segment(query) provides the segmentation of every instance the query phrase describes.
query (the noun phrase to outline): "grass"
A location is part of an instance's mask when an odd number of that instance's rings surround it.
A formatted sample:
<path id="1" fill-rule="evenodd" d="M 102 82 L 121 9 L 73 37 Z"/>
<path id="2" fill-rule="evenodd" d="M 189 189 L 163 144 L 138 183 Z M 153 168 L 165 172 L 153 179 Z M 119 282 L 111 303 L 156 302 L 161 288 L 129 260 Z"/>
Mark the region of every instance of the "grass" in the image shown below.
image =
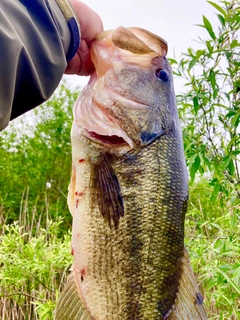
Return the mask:
<path id="1" fill-rule="evenodd" d="M 28 222 L 29 212 L 26 210 L 27 197 L 21 207 L 26 209 L 21 212 L 19 221 L 9 225 L 4 224 L 4 218 L 1 216 L 3 223 L 0 239 L 1 244 L 0 249 L 0 259 L 1 263 L 0 274 L 0 320 L 38 320 L 36 319 L 48 320 L 52 319 L 57 297 L 65 282 L 72 262 L 72 258 L 70 254 L 70 233 L 66 231 L 63 237 L 59 237 L 63 218 L 55 218 L 55 221 L 51 220 L 51 216 L 46 219 L 36 218 L 39 208 L 33 207 L 32 220 Z"/>
<path id="2" fill-rule="evenodd" d="M 0 221 L 2 222 L 0 254 L 1 267 L 0 272 L 0 320 L 20 320 L 24 319 L 31 320 L 52 320 L 57 297 L 62 289 L 67 277 L 72 261 L 70 253 L 70 232 L 63 229 L 63 218 L 54 218 L 41 212 L 50 212 L 49 203 L 46 198 L 45 208 L 36 206 L 31 207 L 31 213 L 28 204 L 28 192 L 25 192 L 22 200 L 19 221 L 9 225 L 5 225 L 4 208 L 0 214 Z M 240 320 L 240 253 L 239 249 L 240 229 L 240 210 L 239 205 L 233 205 L 229 199 L 218 198 L 213 204 L 209 200 L 211 190 L 205 181 L 199 182 L 191 186 L 191 195 L 188 214 L 186 220 L 186 245 L 189 251 L 193 268 L 197 276 L 203 291 L 209 319 Z"/>
<path id="3" fill-rule="evenodd" d="M 209 319 L 225 319 L 240 320 L 240 220 L 240 208 L 239 203 L 234 205 L 229 198 L 221 198 L 222 194 L 213 204 L 209 200 L 212 191 L 205 181 L 197 184 L 193 185 L 188 214 L 186 220 L 186 245 L 189 251 L 191 259 L 191 263 L 203 290 L 208 313 Z"/>

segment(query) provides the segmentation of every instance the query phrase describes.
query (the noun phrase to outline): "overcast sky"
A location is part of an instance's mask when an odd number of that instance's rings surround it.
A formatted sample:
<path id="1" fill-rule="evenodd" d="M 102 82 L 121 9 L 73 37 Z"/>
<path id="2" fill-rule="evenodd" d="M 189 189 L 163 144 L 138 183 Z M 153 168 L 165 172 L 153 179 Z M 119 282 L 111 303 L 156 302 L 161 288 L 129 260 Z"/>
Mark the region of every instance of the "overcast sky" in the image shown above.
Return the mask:
<path id="1" fill-rule="evenodd" d="M 198 48 L 196 41 L 199 36 L 206 38 L 207 34 L 204 29 L 193 25 L 202 24 L 202 15 L 205 15 L 215 26 L 218 20 L 215 13 L 216 11 L 206 0 L 121 0 L 117 1 L 109 0 L 83 0 L 86 4 L 98 13 L 102 19 L 105 30 L 114 29 L 120 26 L 129 27 L 134 26 L 144 28 L 164 38 L 168 43 L 169 48 L 168 52 L 168 56 L 178 58 L 190 46 L 194 48 Z M 88 79 L 85 77 L 69 76 L 65 76 L 65 78 L 70 85 L 79 85 L 84 86 Z M 216 3 L 221 2 L 217 0 Z"/>

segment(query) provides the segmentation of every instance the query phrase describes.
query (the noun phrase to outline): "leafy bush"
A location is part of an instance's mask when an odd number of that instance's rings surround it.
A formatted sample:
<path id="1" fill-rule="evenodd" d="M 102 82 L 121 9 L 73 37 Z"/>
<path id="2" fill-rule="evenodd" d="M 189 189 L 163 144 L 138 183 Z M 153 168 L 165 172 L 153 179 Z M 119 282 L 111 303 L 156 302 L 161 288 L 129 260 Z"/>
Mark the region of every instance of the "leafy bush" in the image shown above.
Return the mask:
<path id="1" fill-rule="evenodd" d="M 67 190 L 70 179 L 71 160 L 70 130 L 72 122 L 72 107 L 78 93 L 72 93 L 64 85 L 59 88 L 54 96 L 44 105 L 14 121 L 1 135 L 0 155 L 1 159 L 0 192 L 0 220 L 1 224 L 0 237 L 0 318 L 8 320 L 34 319 L 48 320 L 52 319 L 58 293 L 62 288 L 68 274 L 72 259 L 70 252 L 70 239 L 71 217 L 66 202 Z"/>
<path id="2" fill-rule="evenodd" d="M 1 133 L 0 158 L 1 158 L 0 193 L 0 207 L 4 210 L 4 214 L 7 219 L 6 222 L 10 223 L 19 219 L 19 213 L 24 215 L 31 223 L 32 214 L 37 214 L 39 218 L 43 221 L 48 215 L 55 216 L 61 215 L 65 217 L 63 226 L 71 227 L 71 220 L 66 203 L 67 190 L 70 179 L 71 165 L 71 156 L 70 133 L 72 121 L 72 108 L 78 92 L 71 93 L 63 84 L 50 100 L 43 105 L 16 120 L 6 130 Z M 27 198 L 28 204 L 23 207 L 23 198 Z M 31 210 L 37 205 L 39 211 L 35 212 Z M 45 205 L 48 201 L 48 212 Z M 28 214 L 25 214 L 24 210 L 28 210 Z"/>
<path id="3" fill-rule="evenodd" d="M 180 116 L 183 124 L 183 134 L 185 151 L 191 179 L 194 180 L 196 173 L 202 174 L 208 172 L 211 179 L 211 184 L 215 187 L 212 195 L 212 199 L 216 198 L 219 192 L 223 192 L 227 195 L 230 193 L 240 197 L 239 187 L 240 183 L 240 169 L 239 165 L 240 143 L 239 127 L 240 117 L 240 43 L 237 37 L 239 32 L 240 18 L 240 5 L 239 1 L 222 1 L 223 7 L 213 2 L 208 1 L 217 11 L 217 16 L 220 22 L 216 32 L 209 21 L 204 15 L 202 27 L 207 31 L 208 36 L 207 40 L 199 39 L 200 50 L 188 49 L 179 63 L 175 60 L 171 60 L 175 71 L 174 72 L 176 76 L 185 79 L 186 83 L 186 92 L 177 96 Z"/>
<path id="4" fill-rule="evenodd" d="M 52 320 L 57 298 L 65 283 L 72 261 L 70 253 L 70 231 L 63 231 L 62 227 L 63 217 L 45 221 L 33 220 L 30 224 L 26 223 L 27 219 L 22 216 L 21 222 L 3 226 L 0 239 L 0 258 L 2 262 L 0 270 L 0 314 L 3 319 L 13 320 L 17 319 L 46 320 Z M 240 206 L 233 206 L 227 197 L 216 200 L 213 207 L 210 201 L 212 188 L 205 179 L 191 185 L 191 195 L 189 209 L 186 219 L 186 234 L 185 241 L 191 257 L 191 263 L 197 276 L 203 291 L 209 319 L 228 319 L 237 320 L 240 315 L 239 293 L 240 283 L 240 223 Z"/>
<path id="5" fill-rule="evenodd" d="M 190 253 L 191 263 L 203 290 L 208 313 L 209 319 L 239 319 L 240 315 L 240 238 L 240 205 L 233 205 L 230 200 L 224 195 L 216 200 L 213 205 L 210 198 L 214 188 L 213 186 L 209 186 L 205 179 L 191 185 L 189 209 L 186 219 L 186 245 Z"/>
<path id="6" fill-rule="evenodd" d="M 1 231 L 0 242 L 1 242 L 0 253 L 1 266 L 0 271 L 1 286 L 0 295 L 0 311 L 1 319 L 27 319 L 32 320 L 37 319 L 48 320 L 52 319 L 58 293 L 63 283 L 65 283 L 72 260 L 70 254 L 70 233 L 65 233 L 62 239 L 58 237 L 60 226 L 62 222 L 62 218 L 58 218 L 55 222 L 51 221 L 47 221 L 47 228 L 43 228 L 39 225 L 36 231 L 34 229 L 35 236 L 32 235 L 32 230 L 16 223 L 9 225 L 5 225 Z"/>
<path id="7" fill-rule="evenodd" d="M 192 264 L 202 285 L 205 296 L 209 319 L 240 319 L 240 253 L 239 249 L 240 229 L 240 167 L 239 163 L 240 145 L 240 133 L 239 128 L 240 112 L 240 44 L 238 39 L 240 20 L 240 1 L 222 1 L 221 6 L 211 1 L 207 1 L 216 9 L 219 22 L 218 30 L 214 29 L 207 17 L 203 16 L 203 24 L 199 26 L 205 29 L 208 36 L 207 40 L 199 39 L 200 48 L 196 50 L 189 48 L 179 63 L 175 59 L 171 60 L 175 76 L 184 78 L 186 91 L 177 96 L 180 117 L 182 121 L 184 145 L 188 169 L 192 183 L 190 190 L 190 208 L 186 220 L 186 243 L 189 250 Z M 199 176 L 204 176 L 204 180 L 199 180 Z"/>

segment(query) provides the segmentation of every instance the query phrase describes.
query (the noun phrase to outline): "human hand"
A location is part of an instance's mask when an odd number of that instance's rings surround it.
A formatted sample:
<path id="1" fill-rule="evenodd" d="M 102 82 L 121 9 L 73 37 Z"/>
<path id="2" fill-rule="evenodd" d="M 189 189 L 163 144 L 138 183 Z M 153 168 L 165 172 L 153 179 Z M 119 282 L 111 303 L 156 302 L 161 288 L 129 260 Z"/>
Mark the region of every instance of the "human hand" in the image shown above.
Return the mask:
<path id="1" fill-rule="evenodd" d="M 98 14 L 83 3 L 77 0 L 69 0 L 74 10 L 76 15 L 79 19 L 81 31 L 81 40 L 80 45 L 74 57 L 69 61 L 66 69 L 65 74 L 89 75 L 93 72 L 94 68 L 90 55 L 89 50 L 89 46 L 92 41 L 97 34 L 103 30 L 103 26 L 102 21 Z"/>

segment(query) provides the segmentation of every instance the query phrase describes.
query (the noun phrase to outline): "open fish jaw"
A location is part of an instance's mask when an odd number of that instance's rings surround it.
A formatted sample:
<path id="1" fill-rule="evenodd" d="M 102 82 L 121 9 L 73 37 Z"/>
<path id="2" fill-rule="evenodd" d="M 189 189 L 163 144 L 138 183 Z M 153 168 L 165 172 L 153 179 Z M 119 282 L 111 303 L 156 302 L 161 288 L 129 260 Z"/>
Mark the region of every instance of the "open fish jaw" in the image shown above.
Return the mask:
<path id="1" fill-rule="evenodd" d="M 167 45 L 162 39 L 149 33 L 145 33 L 149 46 L 136 36 L 137 32 L 137 28 L 132 28 L 133 32 L 127 29 L 120 27 L 116 31 L 105 33 L 101 36 L 92 44 L 91 51 L 92 58 L 97 72 L 92 76 L 88 85 L 76 103 L 74 110 L 75 120 L 80 127 L 84 128 L 89 132 L 95 132 L 100 142 L 104 140 L 104 135 L 109 144 L 112 140 L 106 137 L 115 136 L 122 138 L 129 146 L 126 150 L 137 148 L 138 145 L 146 144 L 146 141 L 142 141 L 141 136 L 144 130 L 144 135 L 148 134 L 154 137 L 161 135 L 163 131 L 171 129 L 174 124 L 170 110 L 166 104 L 170 105 L 168 88 L 164 89 L 164 84 L 162 90 L 166 92 L 162 95 L 159 91 L 159 81 L 155 74 L 156 70 L 160 68 L 166 69 L 169 75 L 171 75 L 171 69 L 165 57 L 167 50 Z M 144 30 L 139 29 L 140 36 L 144 40 Z M 163 113 L 162 117 L 155 117 L 156 112 Z M 150 46 L 151 44 L 153 48 L 157 47 L 155 52 Z M 171 79 L 169 79 L 170 86 L 172 86 Z M 160 42 L 163 46 L 158 46 Z M 88 138 L 92 138 L 89 134 Z M 169 113 L 168 117 L 165 115 Z"/>

